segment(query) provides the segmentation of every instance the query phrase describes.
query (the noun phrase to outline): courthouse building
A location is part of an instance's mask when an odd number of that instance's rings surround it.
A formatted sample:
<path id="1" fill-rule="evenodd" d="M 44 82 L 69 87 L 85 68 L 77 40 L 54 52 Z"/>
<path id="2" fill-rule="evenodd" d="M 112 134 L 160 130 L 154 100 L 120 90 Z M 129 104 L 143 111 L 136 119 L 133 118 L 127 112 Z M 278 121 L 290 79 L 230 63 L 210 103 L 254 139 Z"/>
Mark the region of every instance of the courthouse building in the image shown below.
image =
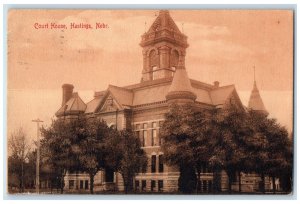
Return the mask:
<path id="1" fill-rule="evenodd" d="M 170 192 L 178 190 L 178 180 L 179 174 L 178 169 L 165 164 L 164 159 L 164 154 L 161 148 L 162 141 L 159 134 L 162 123 L 171 103 L 176 103 L 180 104 L 191 103 L 196 107 L 205 109 L 220 108 L 225 106 L 229 103 L 233 103 L 241 108 L 245 108 L 240 99 L 234 85 L 221 86 L 217 81 L 210 84 L 205 83 L 189 78 L 187 72 L 189 66 L 185 64 L 186 48 L 188 47 L 187 36 L 180 31 L 171 17 L 169 11 L 161 10 L 148 31 L 142 35 L 140 45 L 142 49 L 143 65 L 141 70 L 142 72 L 140 83 L 120 87 L 109 84 L 106 90 L 95 92 L 94 97 L 91 101 L 85 104 L 77 93 L 73 93 L 73 85 L 69 84 L 63 84 L 63 95 L 62 106 L 56 113 L 56 117 L 72 117 L 84 113 L 87 117 L 91 116 L 98 117 L 105 120 L 109 126 L 113 126 L 120 130 L 126 128 L 132 128 L 141 141 L 142 147 L 145 151 L 149 159 L 147 172 L 138 174 L 135 178 L 134 185 L 136 190 L 141 191 Z M 104 171 L 99 171 L 95 177 L 95 191 L 110 190 L 123 191 L 123 182 L 120 174 L 108 169 Z M 83 173 L 68 173 L 65 177 L 65 189 L 68 191 L 87 191 L 89 187 L 89 178 L 87 174 Z M 249 108 L 256 110 L 266 111 L 255 82 L 249 103 Z M 243 174 L 242 179 L 242 187 L 244 191 L 252 191 L 258 188 L 259 178 L 252 175 Z M 202 191 L 211 191 L 213 179 L 213 174 L 204 166 L 202 170 L 201 181 L 201 187 Z M 226 175 L 222 175 L 221 186 L 223 190 L 227 189 L 227 182 Z"/>

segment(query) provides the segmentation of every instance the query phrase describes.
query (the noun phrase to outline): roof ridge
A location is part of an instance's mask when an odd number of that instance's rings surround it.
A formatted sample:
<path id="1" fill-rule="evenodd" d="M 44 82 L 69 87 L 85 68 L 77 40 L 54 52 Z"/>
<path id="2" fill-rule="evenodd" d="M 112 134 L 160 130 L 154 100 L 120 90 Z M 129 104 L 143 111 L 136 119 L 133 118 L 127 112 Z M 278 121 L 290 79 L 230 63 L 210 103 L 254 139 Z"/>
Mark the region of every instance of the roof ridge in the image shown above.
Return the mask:
<path id="1" fill-rule="evenodd" d="M 163 78 L 150 81 L 146 81 L 130 85 L 127 85 L 123 87 L 130 90 L 137 89 L 153 85 L 156 85 L 169 82 L 172 82 L 172 77 L 168 77 L 170 78 Z"/>
<path id="2" fill-rule="evenodd" d="M 230 85 L 223 86 L 210 90 L 212 91 L 220 89 L 227 88 L 231 86 L 234 88 L 235 88 L 235 85 L 234 84 L 230 84 Z"/>
<path id="3" fill-rule="evenodd" d="M 108 90 L 110 87 L 120 89 L 125 91 L 132 92 L 132 90 L 124 87 L 120 87 L 115 85 L 109 84 L 108 86 Z"/>

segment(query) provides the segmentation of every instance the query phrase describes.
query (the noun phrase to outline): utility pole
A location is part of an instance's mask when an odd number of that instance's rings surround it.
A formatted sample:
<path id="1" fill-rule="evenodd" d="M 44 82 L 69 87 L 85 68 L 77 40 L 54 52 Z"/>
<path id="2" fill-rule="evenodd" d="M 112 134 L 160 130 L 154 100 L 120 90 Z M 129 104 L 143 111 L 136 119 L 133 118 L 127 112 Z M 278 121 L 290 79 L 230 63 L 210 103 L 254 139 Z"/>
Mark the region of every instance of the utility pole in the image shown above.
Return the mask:
<path id="1" fill-rule="evenodd" d="M 36 166 L 36 193 L 39 194 L 39 188 L 40 182 L 39 175 L 40 175 L 39 171 L 40 155 L 40 144 L 39 129 L 39 123 L 43 122 L 43 121 L 39 119 L 34 119 L 36 120 L 32 120 L 32 122 L 36 122 L 37 124 L 37 151 Z"/>

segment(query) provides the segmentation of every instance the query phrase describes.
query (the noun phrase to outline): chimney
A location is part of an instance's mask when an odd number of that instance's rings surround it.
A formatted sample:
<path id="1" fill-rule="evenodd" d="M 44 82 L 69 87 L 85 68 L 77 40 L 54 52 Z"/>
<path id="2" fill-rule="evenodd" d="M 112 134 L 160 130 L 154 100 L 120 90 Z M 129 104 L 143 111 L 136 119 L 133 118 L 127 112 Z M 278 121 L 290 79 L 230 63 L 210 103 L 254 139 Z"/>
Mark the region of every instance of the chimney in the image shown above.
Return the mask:
<path id="1" fill-rule="evenodd" d="M 62 106 L 72 97 L 73 91 L 74 86 L 71 84 L 64 84 L 62 85 L 63 93 L 62 102 Z"/>
<path id="2" fill-rule="evenodd" d="M 219 83 L 220 85 L 219 81 L 214 81 L 214 86 L 215 88 L 219 88 Z"/>

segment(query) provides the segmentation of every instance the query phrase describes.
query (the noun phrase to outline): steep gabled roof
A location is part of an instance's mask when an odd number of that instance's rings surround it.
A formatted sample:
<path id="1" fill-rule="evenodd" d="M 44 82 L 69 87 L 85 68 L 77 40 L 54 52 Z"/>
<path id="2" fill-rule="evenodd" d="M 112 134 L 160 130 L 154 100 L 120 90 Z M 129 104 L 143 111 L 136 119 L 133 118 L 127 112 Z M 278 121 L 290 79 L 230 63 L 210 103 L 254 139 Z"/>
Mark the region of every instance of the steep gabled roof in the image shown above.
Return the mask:
<path id="1" fill-rule="evenodd" d="M 219 87 L 211 90 L 210 92 L 210 96 L 212 101 L 212 104 L 215 105 L 215 106 L 224 104 L 228 98 L 232 93 L 235 89 L 234 85 L 229 85 L 227 86 Z"/>
<path id="2" fill-rule="evenodd" d="M 127 108 L 132 106 L 133 100 L 133 94 L 132 90 L 116 86 L 110 85 L 109 85 L 106 91 L 102 91 L 100 95 L 102 96 L 98 97 L 100 96 L 94 98 L 94 99 L 87 104 L 91 107 L 89 107 L 89 112 L 86 111 L 86 113 L 96 112 L 102 109 L 108 97 L 111 96 L 115 101 L 118 105 L 118 108 L 123 109 Z"/>
<path id="3" fill-rule="evenodd" d="M 70 114 L 75 113 L 73 114 L 83 113 L 85 110 L 87 106 L 79 96 L 77 92 L 76 92 L 74 93 L 73 93 L 71 98 L 56 112 L 56 116 L 62 116 L 60 115 Z"/>
<path id="4" fill-rule="evenodd" d="M 110 92 L 120 105 L 125 106 L 132 106 L 133 98 L 133 92 L 131 90 L 124 88 L 111 85 L 109 85 L 108 90 Z"/>

